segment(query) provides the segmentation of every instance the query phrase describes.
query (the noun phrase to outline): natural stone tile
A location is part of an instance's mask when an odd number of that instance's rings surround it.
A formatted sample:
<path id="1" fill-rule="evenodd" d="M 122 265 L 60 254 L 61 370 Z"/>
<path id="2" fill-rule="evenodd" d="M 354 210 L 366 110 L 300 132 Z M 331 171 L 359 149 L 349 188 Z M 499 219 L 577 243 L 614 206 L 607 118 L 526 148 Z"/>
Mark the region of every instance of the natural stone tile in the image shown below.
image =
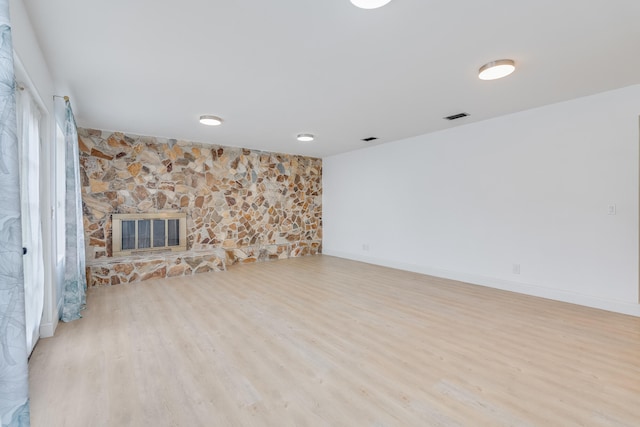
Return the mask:
<path id="1" fill-rule="evenodd" d="M 139 201 L 146 200 L 149 196 L 149 191 L 143 185 L 139 185 L 135 187 L 133 195 L 134 195 L 135 199 Z"/>
<path id="2" fill-rule="evenodd" d="M 91 179 L 90 180 L 91 193 L 101 193 L 107 191 L 109 188 L 109 181 L 102 181 Z"/>
<path id="3" fill-rule="evenodd" d="M 156 200 L 157 208 L 158 210 L 162 210 L 164 208 L 167 201 L 167 196 L 162 192 L 160 192 L 156 194 Z"/>
<path id="4" fill-rule="evenodd" d="M 151 149 L 146 149 L 148 150 L 144 150 L 137 156 L 137 160 L 143 164 L 148 165 L 159 165 L 161 164 L 161 160 L 159 154 L 150 150 Z"/>
<path id="5" fill-rule="evenodd" d="M 159 189 L 163 190 L 167 190 L 173 192 L 175 189 L 175 184 L 172 182 L 162 181 L 158 187 Z"/>
<path id="6" fill-rule="evenodd" d="M 139 203 L 137 206 L 138 211 L 142 212 L 146 212 L 150 210 L 153 206 L 153 204 L 154 204 L 152 200 L 147 199 Z"/>
<path id="7" fill-rule="evenodd" d="M 90 154 L 91 152 L 92 144 L 88 138 L 87 142 L 86 143 L 84 139 L 85 138 L 79 137 L 79 148 L 81 152 Z"/>
<path id="8" fill-rule="evenodd" d="M 168 271 L 167 272 L 167 277 L 171 277 L 182 276 L 184 275 L 187 268 L 185 265 L 177 265 L 170 267 Z"/>
<path id="9" fill-rule="evenodd" d="M 113 158 L 113 156 L 105 153 L 97 149 L 93 148 L 92 148 L 90 152 L 90 154 L 91 156 L 100 158 L 108 160 L 112 160 Z"/>
<path id="10" fill-rule="evenodd" d="M 106 247 L 106 242 L 102 240 L 91 237 L 89 245 L 94 248 L 102 247 Z"/>
<path id="11" fill-rule="evenodd" d="M 115 272 L 119 273 L 123 273 L 128 276 L 129 275 L 133 272 L 135 268 L 133 264 L 129 263 L 117 263 L 112 267 Z"/>
<path id="12" fill-rule="evenodd" d="M 153 259 L 155 260 L 144 260 L 136 262 L 134 262 L 134 266 L 138 272 L 146 273 L 155 268 L 159 265 L 163 264 L 163 260 L 157 259 Z"/>
<path id="13" fill-rule="evenodd" d="M 166 277 L 166 267 L 162 267 L 150 273 L 143 274 L 140 280 L 145 281 L 143 280 L 148 280 L 153 279 L 162 278 Z"/>
<path id="14" fill-rule="evenodd" d="M 198 257 L 185 257 L 184 260 L 191 268 L 195 268 L 201 264 L 202 262 L 202 258 Z"/>
<path id="15" fill-rule="evenodd" d="M 120 150 L 124 148 L 130 148 L 130 145 L 121 138 L 116 138 L 116 136 L 115 135 L 111 135 L 107 140 L 107 145 L 113 148 L 116 148 Z"/>
<path id="16" fill-rule="evenodd" d="M 104 213 L 107 213 L 111 211 L 111 205 L 107 201 L 103 201 L 96 196 L 90 195 L 83 195 L 83 203 L 92 210 Z"/>
<path id="17" fill-rule="evenodd" d="M 128 164 L 127 168 L 129 172 L 133 177 L 137 176 L 140 172 L 142 168 L 142 164 L 140 163 L 133 163 L 129 165 Z"/>
<path id="18" fill-rule="evenodd" d="M 195 270 L 196 275 L 197 273 L 201 273 L 210 272 L 214 270 L 208 265 L 202 265 Z"/>

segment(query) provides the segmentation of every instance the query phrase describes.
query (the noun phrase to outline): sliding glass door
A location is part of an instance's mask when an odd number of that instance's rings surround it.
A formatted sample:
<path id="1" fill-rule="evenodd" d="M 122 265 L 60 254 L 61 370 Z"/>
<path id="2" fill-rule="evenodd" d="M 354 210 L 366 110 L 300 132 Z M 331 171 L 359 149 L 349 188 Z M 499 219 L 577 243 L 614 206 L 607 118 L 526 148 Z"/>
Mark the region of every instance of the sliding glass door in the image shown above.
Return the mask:
<path id="1" fill-rule="evenodd" d="M 44 265 L 41 214 L 40 168 L 42 112 L 27 89 L 21 86 L 17 92 L 17 129 L 20 152 L 20 190 L 21 196 L 23 257 L 25 297 L 25 312 L 27 351 L 31 352 L 40 335 L 40 326 L 44 304 Z"/>

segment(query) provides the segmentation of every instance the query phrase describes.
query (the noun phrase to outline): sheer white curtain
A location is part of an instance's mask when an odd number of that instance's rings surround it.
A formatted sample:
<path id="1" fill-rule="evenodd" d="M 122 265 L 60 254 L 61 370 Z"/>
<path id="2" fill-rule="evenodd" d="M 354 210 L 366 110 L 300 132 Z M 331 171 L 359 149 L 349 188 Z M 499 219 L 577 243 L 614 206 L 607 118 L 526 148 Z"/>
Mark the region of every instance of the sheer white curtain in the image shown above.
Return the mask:
<path id="1" fill-rule="evenodd" d="M 22 215 L 22 240 L 26 253 L 23 258 L 25 289 L 25 311 L 27 351 L 31 352 L 39 337 L 39 329 L 43 310 L 44 298 L 44 268 L 40 206 L 40 140 L 41 112 L 38 106 L 27 89 L 16 90 L 17 100 L 17 129 L 20 152 L 21 207 Z"/>

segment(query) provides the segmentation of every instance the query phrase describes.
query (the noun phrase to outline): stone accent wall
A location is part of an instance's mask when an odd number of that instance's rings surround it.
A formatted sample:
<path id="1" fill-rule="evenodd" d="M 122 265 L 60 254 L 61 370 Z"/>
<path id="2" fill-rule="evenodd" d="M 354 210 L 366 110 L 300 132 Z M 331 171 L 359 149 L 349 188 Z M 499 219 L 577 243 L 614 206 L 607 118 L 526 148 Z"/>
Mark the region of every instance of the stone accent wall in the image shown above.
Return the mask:
<path id="1" fill-rule="evenodd" d="M 87 265 L 89 285 L 129 283 L 152 278 L 195 274 L 199 272 L 224 270 L 231 264 L 293 257 L 320 253 L 322 238 L 322 159 L 264 152 L 246 149 L 80 128 L 78 129 L 85 229 L 87 244 Z M 111 256 L 111 213 L 146 213 L 164 211 L 187 212 L 187 251 L 183 253 L 153 253 L 117 258 Z"/>

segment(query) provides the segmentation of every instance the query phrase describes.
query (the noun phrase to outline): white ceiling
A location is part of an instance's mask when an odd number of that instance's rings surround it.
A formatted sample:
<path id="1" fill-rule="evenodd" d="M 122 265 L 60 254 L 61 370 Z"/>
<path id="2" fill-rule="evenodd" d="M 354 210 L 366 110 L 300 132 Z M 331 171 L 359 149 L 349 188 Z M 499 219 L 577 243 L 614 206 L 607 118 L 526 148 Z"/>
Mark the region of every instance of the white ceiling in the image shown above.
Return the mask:
<path id="1" fill-rule="evenodd" d="M 378 136 L 383 143 L 629 85 L 640 83 L 640 0 L 543 0 L 529 1 L 499 0 L 394 0 L 382 9 L 364 10 L 354 7 L 349 0 L 135 0 L 88 1 L 84 0 L 24 0 L 60 95 L 70 95 L 79 126 L 321 157 L 365 147 L 362 137 Z M 516 60 L 517 72 L 502 80 L 488 82 L 477 79 L 477 69 L 486 62 L 506 57 Z M 205 127 L 196 121 L 201 114 L 220 115 L 226 122 L 220 127 Z M 299 144 L 294 136 L 302 131 L 317 134 L 316 142 Z M 450 123 L 441 118 L 463 111 L 472 116 Z"/>

